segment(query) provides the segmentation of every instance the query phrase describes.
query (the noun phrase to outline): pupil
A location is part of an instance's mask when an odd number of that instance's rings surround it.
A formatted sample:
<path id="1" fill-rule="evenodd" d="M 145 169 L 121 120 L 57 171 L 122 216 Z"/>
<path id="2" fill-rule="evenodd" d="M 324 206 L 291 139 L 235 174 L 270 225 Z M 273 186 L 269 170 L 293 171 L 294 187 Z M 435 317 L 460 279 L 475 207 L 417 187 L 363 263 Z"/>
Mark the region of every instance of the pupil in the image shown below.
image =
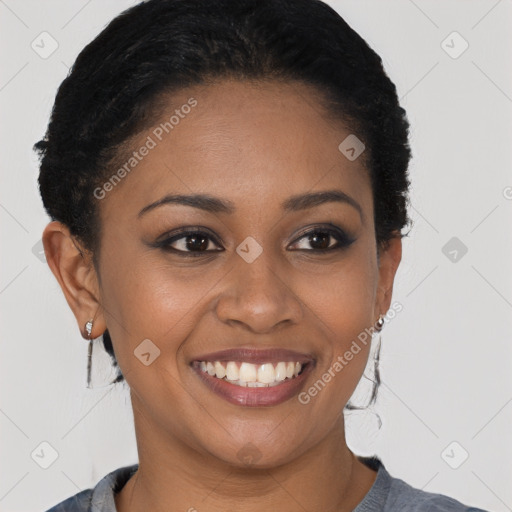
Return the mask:
<path id="1" fill-rule="evenodd" d="M 191 235 L 187 237 L 187 249 L 192 250 L 202 249 L 206 249 L 208 244 L 207 242 L 207 238 L 203 236 L 201 236 Z M 199 243 L 196 242 L 201 242 Z"/>
<path id="2" fill-rule="evenodd" d="M 329 236 L 331 236 L 327 233 L 318 232 L 320 233 L 320 235 L 316 234 L 312 235 L 310 235 L 309 240 L 313 247 L 315 243 L 320 239 L 320 247 L 316 247 L 321 249 L 325 248 L 329 248 Z"/>

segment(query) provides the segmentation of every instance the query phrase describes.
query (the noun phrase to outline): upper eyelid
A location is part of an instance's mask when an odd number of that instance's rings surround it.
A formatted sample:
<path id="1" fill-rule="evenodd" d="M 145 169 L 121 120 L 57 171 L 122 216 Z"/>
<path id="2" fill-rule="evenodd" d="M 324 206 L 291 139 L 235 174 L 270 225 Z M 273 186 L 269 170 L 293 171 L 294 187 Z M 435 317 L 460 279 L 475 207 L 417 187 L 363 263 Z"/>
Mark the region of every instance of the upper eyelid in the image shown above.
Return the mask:
<path id="1" fill-rule="evenodd" d="M 212 233 L 206 228 L 195 227 L 197 228 L 191 227 L 193 228 L 185 228 L 176 232 L 168 232 L 162 235 L 159 239 L 161 239 L 161 242 L 166 242 L 170 240 L 178 240 L 185 237 L 198 233 L 206 235 L 214 242 L 223 241 L 219 236 Z"/>

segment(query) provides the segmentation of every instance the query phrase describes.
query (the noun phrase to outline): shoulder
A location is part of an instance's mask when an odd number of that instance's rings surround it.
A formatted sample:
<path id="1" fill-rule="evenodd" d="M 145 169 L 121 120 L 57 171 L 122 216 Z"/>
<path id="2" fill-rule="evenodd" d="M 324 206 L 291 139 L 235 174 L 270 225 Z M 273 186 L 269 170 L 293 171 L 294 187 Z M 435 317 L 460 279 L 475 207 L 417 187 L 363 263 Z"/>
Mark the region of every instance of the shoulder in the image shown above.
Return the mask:
<path id="1" fill-rule="evenodd" d="M 486 512 L 481 509 L 466 505 L 451 497 L 436 493 L 428 492 L 415 488 L 398 478 L 390 477 L 391 481 L 388 497 L 385 506 L 385 511 L 424 512 Z"/>
<path id="2" fill-rule="evenodd" d="M 360 460 L 368 466 L 377 471 L 377 477 L 372 487 L 363 501 L 355 512 L 372 512 L 376 511 L 389 512 L 487 512 L 482 509 L 466 505 L 455 499 L 445 495 L 429 492 L 413 487 L 401 479 L 392 476 L 386 469 L 380 459 L 374 456 L 366 458 L 359 457 Z"/>
<path id="3" fill-rule="evenodd" d="M 45 512 L 116 512 L 114 496 L 138 469 L 138 464 L 128 466 L 120 467 L 109 473 L 105 476 L 92 488 L 84 490 L 68 498 L 49 509 Z"/>

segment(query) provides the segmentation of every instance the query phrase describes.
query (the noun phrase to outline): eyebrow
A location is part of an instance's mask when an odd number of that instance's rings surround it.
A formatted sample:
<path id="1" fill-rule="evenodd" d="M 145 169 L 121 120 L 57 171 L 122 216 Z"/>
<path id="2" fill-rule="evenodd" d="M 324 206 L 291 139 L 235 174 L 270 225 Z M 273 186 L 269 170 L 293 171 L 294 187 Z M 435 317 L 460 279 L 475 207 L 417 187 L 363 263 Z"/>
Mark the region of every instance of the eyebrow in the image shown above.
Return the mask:
<path id="1" fill-rule="evenodd" d="M 175 204 L 188 206 L 200 209 L 210 213 L 218 213 L 231 214 L 235 212 L 236 208 L 233 202 L 229 200 L 216 197 L 206 194 L 194 194 L 188 195 L 174 194 L 170 194 L 146 206 L 138 213 L 138 219 L 150 211 L 167 204 Z M 350 205 L 357 210 L 363 222 L 365 217 L 362 208 L 358 202 L 350 196 L 340 190 L 328 190 L 308 193 L 291 196 L 280 205 L 285 213 L 304 210 L 330 202 L 336 202 Z"/>

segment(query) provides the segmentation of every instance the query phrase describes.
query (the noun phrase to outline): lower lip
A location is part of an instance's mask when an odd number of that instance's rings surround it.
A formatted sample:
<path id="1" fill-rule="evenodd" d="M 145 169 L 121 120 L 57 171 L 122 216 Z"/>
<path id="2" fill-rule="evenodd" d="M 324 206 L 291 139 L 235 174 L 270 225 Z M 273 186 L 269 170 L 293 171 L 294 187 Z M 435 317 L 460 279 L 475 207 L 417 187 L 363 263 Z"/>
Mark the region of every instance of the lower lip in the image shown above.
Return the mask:
<path id="1" fill-rule="evenodd" d="M 216 378 L 201 370 L 198 362 L 193 362 L 192 367 L 203 381 L 212 391 L 232 404 L 251 407 L 270 406 L 277 405 L 288 400 L 297 394 L 307 376 L 313 367 L 313 363 L 307 363 L 303 368 L 302 372 L 296 377 L 284 381 L 280 384 L 271 387 L 255 388 L 244 387 L 232 384 L 222 379 Z"/>

